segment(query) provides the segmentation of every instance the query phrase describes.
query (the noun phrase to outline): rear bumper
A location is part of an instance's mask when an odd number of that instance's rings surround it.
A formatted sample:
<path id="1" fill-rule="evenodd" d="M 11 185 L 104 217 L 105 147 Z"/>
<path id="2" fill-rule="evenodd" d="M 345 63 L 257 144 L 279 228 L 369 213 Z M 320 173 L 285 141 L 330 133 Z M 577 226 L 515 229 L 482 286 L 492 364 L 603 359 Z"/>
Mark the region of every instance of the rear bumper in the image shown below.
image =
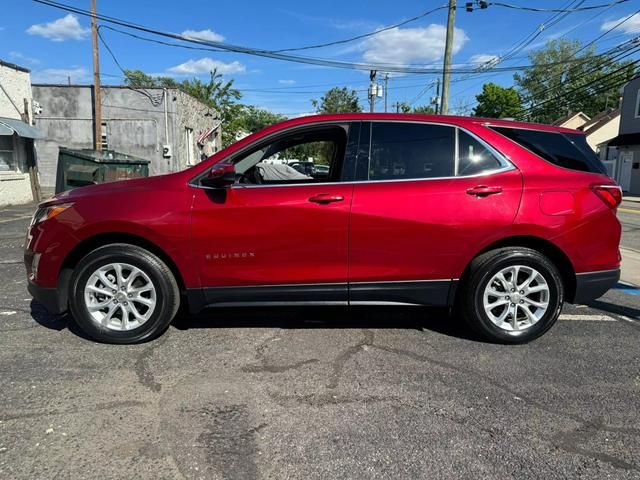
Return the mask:
<path id="1" fill-rule="evenodd" d="M 48 288 L 42 287 L 29 280 L 28 286 L 28 290 L 35 300 L 42 304 L 51 314 L 60 314 L 66 312 L 66 304 L 64 305 L 56 288 Z"/>
<path id="2" fill-rule="evenodd" d="M 613 269 L 604 271 L 581 273 L 576 275 L 576 289 L 574 298 L 572 303 L 579 304 L 587 303 L 598 298 L 608 291 L 612 287 L 617 284 L 620 278 L 620 269 Z"/>

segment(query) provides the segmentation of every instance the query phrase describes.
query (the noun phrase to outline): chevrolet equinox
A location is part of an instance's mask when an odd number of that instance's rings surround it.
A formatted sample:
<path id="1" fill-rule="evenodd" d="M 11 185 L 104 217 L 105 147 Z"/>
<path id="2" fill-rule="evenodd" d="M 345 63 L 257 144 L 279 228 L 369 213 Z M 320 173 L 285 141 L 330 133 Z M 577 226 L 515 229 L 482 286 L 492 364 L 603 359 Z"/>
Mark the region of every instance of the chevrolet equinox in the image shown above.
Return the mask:
<path id="1" fill-rule="evenodd" d="M 96 340 L 114 343 L 137 343 L 156 337 L 166 329 L 183 301 L 192 313 L 211 307 L 293 305 L 416 305 L 448 307 L 490 342 L 525 343 L 547 332 L 557 320 L 564 302 L 585 303 L 602 295 L 619 280 L 621 227 L 615 214 L 622 194 L 580 132 L 543 125 L 482 118 L 387 114 L 342 114 L 297 118 L 267 128 L 236 143 L 191 168 L 171 174 L 78 188 L 58 195 L 40 204 L 28 229 L 24 254 L 30 293 L 53 313 L 69 312 L 80 328 Z M 311 160 L 318 168 L 298 168 Z"/>

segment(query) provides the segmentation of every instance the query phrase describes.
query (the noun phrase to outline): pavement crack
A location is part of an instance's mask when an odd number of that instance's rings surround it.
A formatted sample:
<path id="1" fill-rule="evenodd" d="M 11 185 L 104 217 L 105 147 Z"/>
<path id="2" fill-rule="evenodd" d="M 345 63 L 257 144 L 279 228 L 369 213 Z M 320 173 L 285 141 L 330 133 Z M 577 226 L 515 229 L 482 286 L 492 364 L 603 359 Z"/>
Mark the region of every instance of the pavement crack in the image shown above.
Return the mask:
<path id="1" fill-rule="evenodd" d="M 521 401 L 530 406 L 536 408 L 552 415 L 556 415 L 570 419 L 586 428 L 593 430 L 622 433 L 635 436 L 640 435 L 640 429 L 633 428 L 617 427 L 607 425 L 603 422 L 594 422 L 571 413 L 558 410 L 550 407 L 539 401 L 533 399 L 528 396 L 497 381 L 492 378 L 472 369 L 460 367 L 448 362 L 429 357 L 429 356 L 406 350 L 372 344 L 371 347 L 391 353 L 404 356 L 419 362 L 429 363 L 464 375 L 469 375 L 475 378 L 482 380 L 497 389 L 514 397 L 518 397 Z"/>
<path id="2" fill-rule="evenodd" d="M 355 345 L 349 347 L 336 357 L 332 364 L 333 370 L 327 386 L 328 389 L 333 389 L 337 388 L 345 366 L 348 361 L 366 346 L 372 346 L 374 339 L 374 332 L 367 330 L 363 330 L 364 338 Z"/>
<path id="3" fill-rule="evenodd" d="M 320 361 L 317 358 L 304 360 L 290 364 L 282 365 L 278 365 L 268 364 L 265 357 L 265 353 L 270 343 L 277 340 L 280 340 L 280 334 L 275 334 L 270 336 L 260 343 L 256 348 L 256 352 L 255 359 L 259 361 L 261 364 L 247 365 L 242 367 L 241 370 L 248 373 L 259 373 L 263 372 L 270 373 L 282 373 L 291 370 L 297 369 L 309 364 Z"/>
<path id="4" fill-rule="evenodd" d="M 627 470 L 640 470 L 638 466 L 606 453 L 592 450 L 579 446 L 580 442 L 584 440 L 597 431 L 602 429 L 597 425 L 584 424 L 572 431 L 560 432 L 553 437 L 552 443 L 557 447 L 569 453 L 581 455 L 589 457 L 601 462 L 607 463 L 616 468 Z"/>
<path id="5" fill-rule="evenodd" d="M 149 347 L 142 351 L 136 361 L 134 369 L 141 385 L 145 386 L 154 392 L 160 392 L 162 385 L 158 382 L 156 380 L 148 365 L 148 361 L 155 349 L 165 343 L 168 337 L 167 333 L 160 338 L 154 341 Z"/>
<path id="6" fill-rule="evenodd" d="M 66 409 L 46 410 L 42 411 L 15 413 L 17 414 L 4 414 L 0 415 L 0 420 L 4 421 L 29 418 L 35 418 L 49 416 L 65 415 L 81 413 L 88 411 L 95 412 L 99 411 L 123 408 L 132 407 L 141 407 L 147 405 L 146 402 L 130 400 L 124 400 L 97 404 L 93 406 L 86 406 L 86 408 L 74 407 Z"/>
<path id="7" fill-rule="evenodd" d="M 396 396 L 354 395 L 336 395 L 332 392 L 327 392 L 315 393 L 304 395 L 295 394 L 289 395 L 281 394 L 273 392 L 269 392 L 269 397 L 279 404 L 283 406 L 289 405 L 293 402 L 308 406 L 319 407 L 348 404 L 369 404 L 391 402 L 395 404 L 401 401 L 400 397 Z"/>
<path id="8" fill-rule="evenodd" d="M 320 361 L 317 359 L 309 359 L 287 365 L 268 365 L 270 364 L 244 366 L 241 370 L 248 373 L 258 373 L 262 372 L 273 373 L 282 373 L 290 370 L 294 370 L 302 367 L 309 364 L 314 363 Z"/>

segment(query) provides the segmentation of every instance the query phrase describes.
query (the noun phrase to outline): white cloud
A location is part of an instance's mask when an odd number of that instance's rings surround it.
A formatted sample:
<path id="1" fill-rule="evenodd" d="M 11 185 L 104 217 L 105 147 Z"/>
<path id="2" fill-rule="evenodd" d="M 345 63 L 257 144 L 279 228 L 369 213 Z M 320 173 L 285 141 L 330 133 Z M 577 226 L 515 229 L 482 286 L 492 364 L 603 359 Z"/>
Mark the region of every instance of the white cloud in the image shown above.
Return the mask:
<path id="1" fill-rule="evenodd" d="M 499 56 L 495 55 L 487 54 L 476 54 L 469 59 L 469 63 L 474 64 L 481 65 L 486 64 L 491 65 L 495 63 L 499 60 Z"/>
<path id="2" fill-rule="evenodd" d="M 197 31 L 193 30 L 186 30 L 182 32 L 182 36 L 194 39 L 215 42 L 222 42 L 225 37 L 209 29 Z"/>
<path id="3" fill-rule="evenodd" d="M 15 51 L 10 51 L 9 53 L 9 57 L 14 60 L 17 61 L 34 65 L 41 63 L 39 59 L 27 56 L 19 52 Z"/>
<path id="4" fill-rule="evenodd" d="M 279 82 L 277 83 L 284 85 L 292 85 L 296 84 L 296 80 L 282 79 L 277 81 Z"/>
<path id="5" fill-rule="evenodd" d="M 244 65 L 237 61 L 226 63 L 206 57 L 196 60 L 191 60 L 175 66 L 168 69 L 168 72 L 180 75 L 194 75 L 206 73 L 215 70 L 219 73 L 223 74 L 244 73 L 246 69 Z"/>
<path id="6" fill-rule="evenodd" d="M 66 16 L 51 22 L 42 24 L 35 24 L 29 27 L 26 31 L 28 34 L 41 36 L 57 42 L 61 42 L 68 39 L 81 40 L 87 37 L 90 31 L 90 28 L 83 28 L 80 24 L 77 17 L 71 13 Z"/>
<path id="7" fill-rule="evenodd" d="M 604 22 L 601 27 L 601 30 L 607 30 L 611 29 L 621 22 L 623 21 L 625 22 L 616 29 L 624 33 L 629 34 L 640 33 L 640 13 L 634 13 L 636 14 L 624 16 L 617 19 Z M 629 19 L 625 21 L 625 19 Z"/>
<path id="8" fill-rule="evenodd" d="M 31 78 L 33 83 L 66 83 L 70 80 L 71 83 L 83 83 L 87 82 L 91 79 L 91 75 L 89 71 L 82 67 L 74 67 L 70 68 L 50 68 L 31 72 Z"/>
<path id="9" fill-rule="evenodd" d="M 443 25 L 433 24 L 425 27 L 409 28 L 404 29 L 396 28 L 382 32 L 365 40 L 361 45 L 364 50 L 363 57 L 364 61 L 371 63 L 381 63 L 405 65 L 418 62 L 431 61 L 436 61 L 443 58 L 445 44 L 446 30 Z M 453 54 L 457 53 L 469 39 L 463 29 L 454 28 Z"/>

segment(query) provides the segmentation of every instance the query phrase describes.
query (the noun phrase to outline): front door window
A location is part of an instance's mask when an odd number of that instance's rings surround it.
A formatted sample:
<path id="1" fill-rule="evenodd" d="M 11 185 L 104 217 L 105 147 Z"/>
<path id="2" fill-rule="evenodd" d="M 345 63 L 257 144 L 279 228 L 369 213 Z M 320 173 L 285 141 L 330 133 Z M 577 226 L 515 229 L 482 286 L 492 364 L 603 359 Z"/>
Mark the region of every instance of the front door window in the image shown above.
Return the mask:
<path id="1" fill-rule="evenodd" d="M 237 183 L 242 184 L 267 185 L 292 184 L 309 184 L 339 181 L 342 164 L 347 141 L 347 130 L 339 125 L 304 130 L 288 134 L 268 142 L 262 143 L 247 153 L 233 160 L 238 176 Z"/>

